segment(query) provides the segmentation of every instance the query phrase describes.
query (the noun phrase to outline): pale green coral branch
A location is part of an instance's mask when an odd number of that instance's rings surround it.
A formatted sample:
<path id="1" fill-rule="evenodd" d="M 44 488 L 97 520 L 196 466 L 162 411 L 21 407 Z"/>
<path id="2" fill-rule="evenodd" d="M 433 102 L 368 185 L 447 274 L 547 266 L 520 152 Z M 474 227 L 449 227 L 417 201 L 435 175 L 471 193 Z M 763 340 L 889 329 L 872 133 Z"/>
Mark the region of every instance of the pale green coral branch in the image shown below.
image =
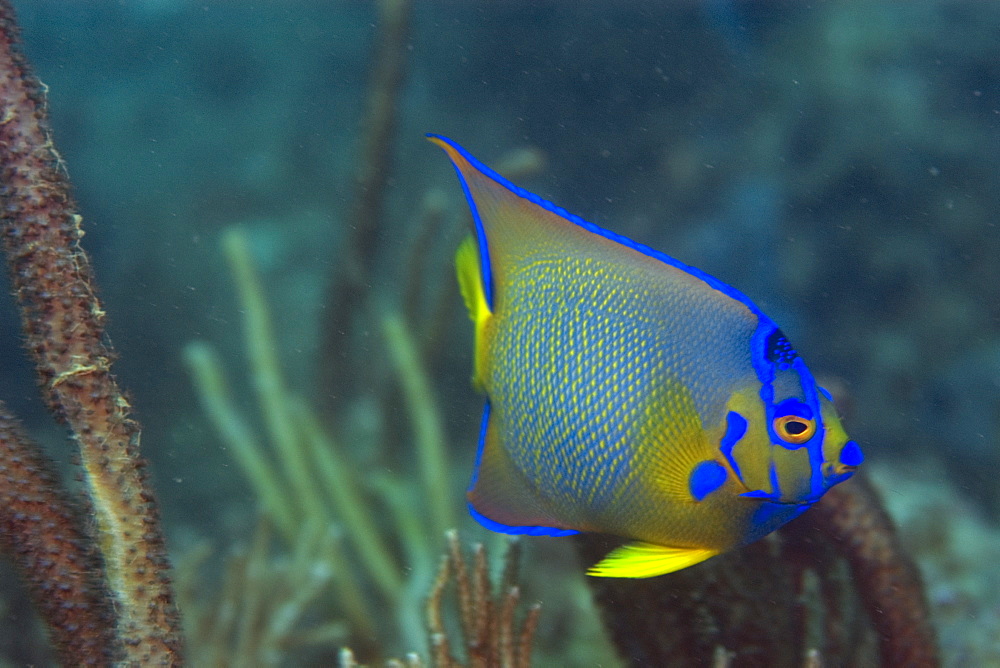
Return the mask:
<path id="1" fill-rule="evenodd" d="M 276 340 L 271 327 L 268 310 L 261 286 L 253 266 L 247 241 L 241 229 L 233 228 L 224 233 L 222 243 L 239 295 L 244 321 L 244 339 L 250 366 L 250 375 L 269 436 L 277 452 L 295 501 L 306 516 L 322 517 L 326 514 L 316 482 L 286 406 L 287 393 L 276 352 Z"/>
<path id="2" fill-rule="evenodd" d="M 194 382 L 197 394 L 205 412 L 253 488 L 266 514 L 270 516 L 285 539 L 293 544 L 298 519 L 260 445 L 248 427 L 245 419 L 236 408 L 217 355 L 209 344 L 195 341 L 185 345 L 184 358 Z"/>
<path id="3" fill-rule="evenodd" d="M 451 489 L 449 478 L 445 444 L 446 440 L 435 392 L 430 382 L 429 377 L 421 362 L 417 347 L 401 316 L 393 311 L 387 311 L 382 317 L 382 329 L 387 349 L 399 379 L 414 432 L 416 450 L 424 494 L 431 511 L 432 535 L 438 536 L 455 526 L 449 493 Z"/>
<path id="4" fill-rule="evenodd" d="M 396 600 L 403 585 L 399 569 L 382 537 L 382 532 L 365 506 L 365 500 L 358 489 L 356 471 L 352 473 L 346 458 L 340 450 L 338 443 L 323 429 L 312 410 L 304 401 L 292 399 L 289 408 L 302 434 L 306 448 L 316 468 L 316 474 L 320 479 L 347 531 L 347 539 L 355 546 L 364 565 L 389 601 Z"/>
<path id="5" fill-rule="evenodd" d="M 250 373 L 271 442 L 285 475 L 284 483 L 304 513 L 304 519 L 300 529 L 320 523 L 329 528 L 338 522 L 323 502 L 323 496 L 311 466 L 306 445 L 294 425 L 288 403 L 289 393 L 285 384 L 276 352 L 277 346 L 264 293 L 254 268 L 245 234 L 237 227 L 224 232 L 222 243 L 240 298 L 244 319 L 244 340 L 250 364 Z M 363 631 L 371 629 L 373 616 L 358 580 L 351 571 L 340 540 L 333 540 L 327 553 L 333 568 L 333 580 L 345 611 L 355 627 Z"/>

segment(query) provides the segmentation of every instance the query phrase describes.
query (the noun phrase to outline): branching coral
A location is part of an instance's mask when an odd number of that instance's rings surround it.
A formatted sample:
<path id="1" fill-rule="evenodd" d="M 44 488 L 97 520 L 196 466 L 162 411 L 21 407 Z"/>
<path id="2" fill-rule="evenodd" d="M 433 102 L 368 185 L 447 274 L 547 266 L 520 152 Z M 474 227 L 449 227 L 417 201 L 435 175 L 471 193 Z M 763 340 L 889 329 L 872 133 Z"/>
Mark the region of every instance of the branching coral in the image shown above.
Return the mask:
<path id="1" fill-rule="evenodd" d="M 447 549 L 426 605 L 426 618 L 430 639 L 430 665 L 436 668 L 529 668 L 531 661 L 532 646 L 540 612 L 540 604 L 531 605 L 518 623 L 518 615 L 521 595 L 517 580 L 520 558 L 520 544 L 517 540 L 510 543 L 504 559 L 504 565 L 497 591 L 493 592 L 485 547 L 481 544 L 474 545 L 471 565 L 466 559 L 456 532 L 450 530 L 447 534 Z M 454 585 L 456 614 L 462 642 L 456 643 L 446 621 L 448 610 L 444 596 L 450 585 Z M 390 660 L 385 663 L 387 667 L 419 668 L 425 664 L 418 654 L 410 653 L 404 661 Z M 350 648 L 341 651 L 340 668 L 360 668 Z M 457 644 L 463 646 L 464 663 L 452 654 Z"/>
<path id="2" fill-rule="evenodd" d="M 263 289 L 254 268 L 244 233 L 235 228 L 224 235 L 223 245 L 237 288 L 244 317 L 244 341 L 259 412 L 264 422 L 266 438 L 259 437 L 251 427 L 252 421 L 237 408 L 214 349 L 205 342 L 189 343 L 184 354 L 207 414 L 253 488 L 263 511 L 289 550 L 294 548 L 304 535 L 317 530 L 336 534 L 315 558 L 327 562 L 336 599 L 336 614 L 347 622 L 359 651 L 367 649 L 359 639 L 396 637 L 417 640 L 414 603 L 433 576 L 433 539 L 455 520 L 446 500 L 450 489 L 439 410 L 411 335 L 392 311 L 383 315 L 385 344 L 393 350 L 392 362 L 414 425 L 414 442 L 421 473 L 415 485 L 387 472 L 366 472 L 321 423 L 309 403 L 289 389 L 276 355 L 277 348 Z M 398 612 L 398 616 L 375 614 L 382 606 Z"/>
<path id="3" fill-rule="evenodd" d="M 471 569 L 462 554 L 456 532 L 448 532 L 448 551 L 431 591 L 427 606 L 428 625 L 431 635 L 431 649 L 434 665 L 438 668 L 486 668 L 497 666 L 508 668 L 527 668 L 530 664 L 532 645 L 540 611 L 539 604 L 530 606 L 519 625 L 515 619 L 520 601 L 520 589 L 517 584 L 517 574 L 520 562 L 520 543 L 515 541 L 510 544 L 496 596 L 491 590 L 487 557 L 483 544 L 474 545 Z M 443 609 L 443 594 L 450 581 L 454 582 L 457 593 L 459 616 L 467 659 L 464 665 L 452 656 L 452 645 L 445 627 Z"/>
<path id="4" fill-rule="evenodd" d="M 348 538 L 367 558 L 364 562 L 381 592 L 392 601 L 401 587 L 397 569 L 378 531 L 373 531 L 355 482 L 344 474 L 343 456 L 337 443 L 325 433 L 303 400 L 289 393 L 275 354 L 276 346 L 260 283 L 252 266 L 245 238 L 238 230 L 229 231 L 224 244 L 245 313 L 245 340 L 260 411 L 266 424 L 267 447 L 262 446 L 235 405 L 213 348 L 205 342 L 194 342 L 186 348 L 186 360 L 207 413 L 254 488 L 263 511 L 289 546 L 296 544 L 306 526 L 329 528 L 348 517 Z M 356 629 L 370 634 L 373 612 L 362 591 L 357 577 L 352 576 L 342 540 L 330 542 L 327 557 L 334 570 L 333 579 L 341 607 Z"/>
<path id="5" fill-rule="evenodd" d="M 212 551 L 207 542 L 192 549 L 178 565 L 178 600 L 183 611 L 191 664 L 199 666 L 271 666 L 288 665 L 289 655 L 319 651 L 330 657 L 333 649 L 347 641 L 348 629 L 341 620 L 316 619 L 313 613 L 322 598 L 337 595 L 330 585 L 333 574 L 328 557 L 331 542 L 337 539 L 330 531 L 314 531 L 302 537 L 291 556 L 276 556 L 272 548 L 271 532 L 265 521 L 257 529 L 249 546 L 237 549 L 226 557 L 221 585 L 218 590 L 208 591 L 198 572 Z"/>
<path id="6" fill-rule="evenodd" d="M 46 116 L 44 88 L 31 73 L 19 49 L 19 37 L 12 8 L 7 1 L 0 2 L 0 172 L 0 201 L 3 207 L 0 227 L 21 312 L 25 335 L 50 412 L 67 425 L 78 443 L 95 524 L 94 540 L 101 557 L 115 615 L 115 633 L 123 659 L 132 663 L 171 665 L 179 662 L 180 646 L 177 615 L 167 573 L 168 566 L 158 515 L 139 451 L 140 428 L 110 369 L 114 354 L 104 331 L 104 312 L 99 302 L 88 257 L 78 244 L 83 235 L 81 219 L 71 198 L 64 165 L 54 147 Z M 48 568 L 27 573 L 36 593 L 61 584 L 46 580 L 69 572 Z M 25 537 L 19 545 L 33 549 L 51 549 L 51 545 Z M 68 519 L 56 506 L 51 509 L 53 525 L 60 526 Z M 39 524 L 14 522 L 7 529 L 31 532 Z M 78 533 L 61 537 L 67 545 L 78 541 Z M 40 514 L 46 507 L 39 503 L 34 506 Z M 82 655 L 69 663 L 85 661 Z"/>

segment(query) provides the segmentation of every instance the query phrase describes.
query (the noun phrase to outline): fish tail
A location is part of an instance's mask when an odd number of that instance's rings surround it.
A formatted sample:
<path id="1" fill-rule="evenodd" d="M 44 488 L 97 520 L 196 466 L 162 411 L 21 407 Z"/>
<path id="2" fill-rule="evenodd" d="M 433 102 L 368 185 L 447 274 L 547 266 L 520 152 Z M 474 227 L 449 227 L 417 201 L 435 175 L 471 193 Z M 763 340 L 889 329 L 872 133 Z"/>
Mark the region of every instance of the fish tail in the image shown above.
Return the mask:
<path id="1" fill-rule="evenodd" d="M 486 325 L 492 315 L 486 299 L 479 259 L 479 253 L 474 238 L 469 234 L 457 248 L 455 259 L 458 283 L 469 316 L 475 326 L 473 385 L 480 390 L 484 390 L 485 366 L 485 339 Z"/>

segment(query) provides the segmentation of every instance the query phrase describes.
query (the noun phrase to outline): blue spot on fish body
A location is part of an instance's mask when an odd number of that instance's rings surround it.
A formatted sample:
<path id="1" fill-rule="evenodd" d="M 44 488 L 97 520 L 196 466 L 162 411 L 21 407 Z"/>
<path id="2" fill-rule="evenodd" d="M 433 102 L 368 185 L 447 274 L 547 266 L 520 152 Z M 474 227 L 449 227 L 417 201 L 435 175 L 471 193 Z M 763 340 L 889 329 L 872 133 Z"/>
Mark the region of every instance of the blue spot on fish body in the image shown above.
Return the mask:
<path id="1" fill-rule="evenodd" d="M 700 502 L 707 496 L 718 489 L 725 483 L 727 476 L 726 468 L 715 460 L 706 460 L 695 466 L 691 473 L 689 487 L 693 497 Z"/>

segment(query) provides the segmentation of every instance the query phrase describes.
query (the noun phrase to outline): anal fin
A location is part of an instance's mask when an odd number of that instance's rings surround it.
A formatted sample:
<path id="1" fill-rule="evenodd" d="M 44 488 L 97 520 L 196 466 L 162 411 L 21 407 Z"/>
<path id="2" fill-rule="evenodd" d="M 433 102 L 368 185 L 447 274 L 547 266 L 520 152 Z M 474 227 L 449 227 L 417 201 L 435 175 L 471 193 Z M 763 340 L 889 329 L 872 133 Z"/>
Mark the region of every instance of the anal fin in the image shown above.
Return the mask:
<path id="1" fill-rule="evenodd" d="M 487 403 L 484 413 L 474 476 L 467 494 L 470 513 L 474 519 L 488 529 L 501 533 L 554 536 L 574 535 L 580 531 L 564 525 L 552 514 L 514 465 L 501 444 L 496 416 L 491 416 L 490 404 Z"/>
<path id="2" fill-rule="evenodd" d="M 642 542 L 633 542 L 615 549 L 597 564 L 588 569 L 587 574 L 596 577 L 647 578 L 678 571 L 706 560 L 720 553 L 719 549 L 695 548 L 675 548 Z"/>

